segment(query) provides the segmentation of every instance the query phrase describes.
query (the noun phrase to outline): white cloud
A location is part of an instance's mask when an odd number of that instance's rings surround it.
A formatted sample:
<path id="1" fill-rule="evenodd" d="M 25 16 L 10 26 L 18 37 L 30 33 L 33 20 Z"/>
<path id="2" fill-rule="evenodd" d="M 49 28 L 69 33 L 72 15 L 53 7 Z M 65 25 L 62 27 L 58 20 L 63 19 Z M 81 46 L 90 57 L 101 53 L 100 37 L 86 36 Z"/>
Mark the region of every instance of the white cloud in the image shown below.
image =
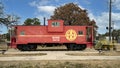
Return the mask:
<path id="1" fill-rule="evenodd" d="M 105 30 L 107 29 L 105 28 L 109 26 L 109 13 L 107 12 L 103 12 L 103 14 L 102 12 L 100 16 L 96 16 L 91 13 L 88 14 L 90 15 L 88 15 L 92 21 L 93 18 L 95 20 L 97 25 L 99 28 L 98 27 L 98 32 L 101 33 L 101 34 L 106 32 L 107 31 L 109 30 Z M 120 22 L 120 13 L 112 13 L 112 24 L 114 20 L 114 29 L 120 29 L 119 24 L 120 26 L 119 20 Z M 113 28 L 113 25 L 112 26 Z"/>
<path id="2" fill-rule="evenodd" d="M 112 16 L 113 20 L 114 21 L 120 21 L 120 13 L 112 13 L 113 18 Z"/>
<path id="3" fill-rule="evenodd" d="M 49 1 L 50 0 L 42 0 L 38 1 L 34 1 L 30 3 L 28 3 L 32 6 L 37 8 L 37 12 L 39 13 L 43 12 L 42 13 L 51 15 L 52 14 L 53 14 L 54 9 L 55 11 L 56 6 L 54 6 L 48 5 Z M 59 0 L 55 0 L 57 1 Z"/>
<path id="4" fill-rule="evenodd" d="M 83 10 L 85 10 L 85 8 L 80 5 L 78 6 Z"/>
<path id="5" fill-rule="evenodd" d="M 40 19 L 42 23 L 43 21 L 43 17 L 47 17 L 45 18 L 49 19 L 51 15 L 52 15 L 54 10 L 55 10 L 56 6 L 51 5 L 50 2 L 52 1 L 48 0 L 41 0 L 39 1 L 34 1 L 30 3 L 30 5 L 36 7 L 37 8 L 37 12 L 36 17 Z M 109 30 L 106 30 L 106 28 L 109 24 L 109 15 L 108 17 L 109 13 L 107 12 L 103 12 L 98 15 L 100 16 L 95 16 L 92 11 L 89 10 L 88 13 L 88 15 L 92 21 L 93 19 L 97 22 L 96 23 L 98 26 L 99 27 L 98 30 L 99 33 L 105 33 L 107 31 Z M 116 22 L 115 23 L 114 25 L 115 29 L 120 29 L 119 25 L 120 25 L 119 23 L 120 19 L 120 13 L 112 13 L 112 21 Z M 119 5 L 120 1 L 120 0 L 116 0 L 115 3 L 115 7 L 120 10 L 120 3 Z M 79 6 L 80 8 L 85 9 L 85 8 L 80 5 Z M 55 2 L 59 2 L 59 0 L 54 0 Z M 87 0 L 86 1 L 87 3 Z"/>
<path id="6" fill-rule="evenodd" d="M 49 0 L 40 0 L 38 1 L 34 1 L 30 3 L 29 4 L 37 9 L 37 11 L 35 13 L 36 17 L 40 19 L 41 23 L 42 26 L 43 24 L 43 18 L 46 17 L 46 20 L 50 18 L 50 17 L 53 13 L 56 7 L 57 6 L 53 6 L 48 3 L 52 2 Z M 60 0 L 56 0 L 54 1 L 58 1 Z"/>
<path id="7" fill-rule="evenodd" d="M 109 12 L 103 12 L 99 14 L 101 15 L 97 16 L 93 15 L 93 14 L 91 11 L 88 15 L 92 21 L 93 18 L 95 20 L 97 25 L 98 25 L 99 29 L 98 27 L 98 32 L 102 34 L 103 33 L 105 33 L 107 31 L 108 33 L 108 30 L 105 30 L 107 29 L 105 28 L 109 26 Z M 113 29 L 120 29 L 119 25 L 120 26 L 119 20 L 120 22 L 120 14 L 118 11 L 117 13 L 113 12 L 112 13 L 112 25 L 111 26 L 115 28 Z M 120 10 L 120 0 L 113 0 L 112 3 L 113 1 L 114 7 L 117 9 L 115 10 Z M 114 21 L 114 26 L 113 24 Z"/>
<path id="8" fill-rule="evenodd" d="M 37 7 L 39 12 L 44 12 L 48 14 L 53 14 L 53 10 L 54 11 L 56 7 L 54 6 L 39 6 Z"/>
<path id="9" fill-rule="evenodd" d="M 96 19 L 92 12 L 88 13 L 88 15 L 91 21 L 92 20 L 94 19 L 95 21 Z"/>
<path id="10" fill-rule="evenodd" d="M 49 0 L 41 0 L 37 1 L 33 1 L 29 3 L 31 6 L 39 6 L 42 5 L 40 6 L 47 5 L 49 2 Z"/>
<path id="11" fill-rule="evenodd" d="M 114 3 L 114 6 L 118 9 L 116 10 L 120 10 L 120 0 L 114 0 L 113 5 Z"/>

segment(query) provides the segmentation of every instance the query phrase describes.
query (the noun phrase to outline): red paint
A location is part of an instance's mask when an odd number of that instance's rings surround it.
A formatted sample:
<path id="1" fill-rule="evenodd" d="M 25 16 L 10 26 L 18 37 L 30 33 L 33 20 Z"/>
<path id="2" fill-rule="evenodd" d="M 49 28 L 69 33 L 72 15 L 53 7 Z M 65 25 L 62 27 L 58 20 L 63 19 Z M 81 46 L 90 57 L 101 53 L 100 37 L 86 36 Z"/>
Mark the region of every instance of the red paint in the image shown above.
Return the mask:
<path id="1" fill-rule="evenodd" d="M 91 47 L 93 43 L 93 30 L 92 26 L 63 26 L 63 22 L 65 21 L 59 20 L 48 20 L 48 26 L 14 26 L 16 29 L 16 34 L 14 38 L 17 41 L 12 41 L 11 43 L 11 47 L 13 48 L 17 48 L 15 47 L 19 44 L 23 44 L 36 43 L 61 43 L 59 44 L 69 43 L 84 44 L 89 45 L 87 46 Z M 87 27 L 92 28 L 91 33 L 89 36 L 91 36 L 90 39 L 89 43 L 86 38 L 87 38 L 87 30 L 86 32 Z M 58 26 L 59 24 L 59 26 L 56 27 L 52 26 L 52 24 L 54 22 L 59 22 Z M 81 31 L 84 33 L 81 35 L 79 35 L 79 31 Z M 70 30 L 70 32 L 69 32 L 66 31 Z M 53 25 L 57 25 L 55 24 L 53 24 Z M 71 38 L 70 39 L 70 40 L 67 39 Z M 68 33 L 67 35 L 66 32 Z M 75 33 L 77 34 L 74 34 Z"/>

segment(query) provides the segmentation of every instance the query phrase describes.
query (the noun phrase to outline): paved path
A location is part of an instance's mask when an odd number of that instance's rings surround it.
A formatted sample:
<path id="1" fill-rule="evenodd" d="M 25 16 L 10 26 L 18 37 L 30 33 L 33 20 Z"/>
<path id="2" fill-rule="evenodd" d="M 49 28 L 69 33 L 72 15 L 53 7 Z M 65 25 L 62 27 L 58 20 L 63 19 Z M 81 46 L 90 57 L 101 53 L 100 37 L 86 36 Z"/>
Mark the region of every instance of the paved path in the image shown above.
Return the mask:
<path id="1" fill-rule="evenodd" d="M 0 57 L 0 61 L 19 61 L 32 60 L 120 60 L 120 56 L 25 56 L 23 57 Z"/>
<path id="2" fill-rule="evenodd" d="M 68 52 L 72 53 L 70 51 L 66 52 L 63 52 L 57 51 L 58 52 L 54 51 L 51 52 L 50 50 L 50 52 L 46 51 L 42 51 L 44 52 L 37 52 L 40 53 L 47 53 L 47 55 L 37 56 L 21 56 L 7 57 L 0 57 L 0 61 L 19 61 L 32 60 L 120 60 L 120 56 L 75 56 L 65 55 L 65 53 L 70 53 Z M 80 51 L 74 51 L 76 52 L 72 52 L 74 53 L 78 53 Z M 11 53 L 12 55 L 12 52 L 8 52 L 10 54 Z M 25 53 L 30 53 L 28 52 L 22 52 Z M 83 53 L 88 53 L 86 52 L 80 52 Z M 19 52 L 15 52 L 18 54 L 19 54 Z M 91 53 L 95 53 L 97 52 L 93 52 Z M 35 52 L 30 52 L 33 53 Z M 7 52 L 5 53 L 7 54 Z"/>

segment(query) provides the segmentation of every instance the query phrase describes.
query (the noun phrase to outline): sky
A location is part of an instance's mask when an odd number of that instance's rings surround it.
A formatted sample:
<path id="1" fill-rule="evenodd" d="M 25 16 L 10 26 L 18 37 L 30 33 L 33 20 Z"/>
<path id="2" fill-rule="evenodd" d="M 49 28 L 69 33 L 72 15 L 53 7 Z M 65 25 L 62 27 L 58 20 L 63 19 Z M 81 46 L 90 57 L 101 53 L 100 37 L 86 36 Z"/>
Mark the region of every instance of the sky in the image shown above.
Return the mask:
<path id="1" fill-rule="evenodd" d="M 109 0 L 1 0 L 4 5 L 4 12 L 7 14 L 14 14 L 20 17 L 19 23 L 20 24 L 18 25 L 23 24 L 24 21 L 28 18 L 34 18 L 36 17 L 40 19 L 41 24 L 43 24 L 43 17 L 46 17 L 48 20 L 52 14 L 53 16 L 53 13 L 55 9 L 56 8 L 64 5 L 68 3 L 73 3 L 77 4 L 80 8 L 85 9 L 87 10 L 88 16 L 90 19 L 91 20 L 95 20 L 96 23 L 98 27 L 99 27 L 97 31 L 98 31 L 98 33 L 102 34 L 107 32 L 109 31 L 105 28 L 108 27 L 109 23 Z M 112 25 L 114 28 L 115 29 L 120 29 L 120 0 L 112 0 Z M 0 34 L 7 33 L 7 29 L 6 27 L 2 25 L 2 27 L 0 24 Z"/>

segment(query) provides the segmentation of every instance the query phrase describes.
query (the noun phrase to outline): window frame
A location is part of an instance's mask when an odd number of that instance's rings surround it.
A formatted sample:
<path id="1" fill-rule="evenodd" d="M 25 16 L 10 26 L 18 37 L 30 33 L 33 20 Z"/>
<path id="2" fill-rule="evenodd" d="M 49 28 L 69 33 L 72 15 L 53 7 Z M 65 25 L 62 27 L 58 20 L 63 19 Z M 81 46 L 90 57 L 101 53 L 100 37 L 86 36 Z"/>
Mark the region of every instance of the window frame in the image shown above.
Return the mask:
<path id="1" fill-rule="evenodd" d="M 53 27 L 60 27 L 60 22 L 52 22 L 51 25 Z"/>
<path id="2" fill-rule="evenodd" d="M 78 33 L 78 35 L 83 35 L 85 33 L 83 31 L 79 30 Z"/>

